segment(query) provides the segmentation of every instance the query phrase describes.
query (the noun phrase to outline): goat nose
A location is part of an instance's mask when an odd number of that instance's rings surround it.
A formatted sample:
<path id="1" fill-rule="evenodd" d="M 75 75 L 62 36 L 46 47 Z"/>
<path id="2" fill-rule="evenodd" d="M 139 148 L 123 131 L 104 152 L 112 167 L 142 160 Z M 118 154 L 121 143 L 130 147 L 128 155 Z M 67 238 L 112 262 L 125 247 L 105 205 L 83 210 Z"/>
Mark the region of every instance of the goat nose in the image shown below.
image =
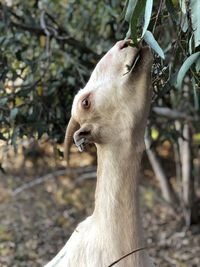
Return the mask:
<path id="1" fill-rule="evenodd" d="M 90 131 L 85 129 L 78 129 L 80 130 L 76 131 L 73 137 L 75 145 L 77 146 L 80 152 L 82 152 L 84 150 L 85 146 L 89 141 L 88 142 L 88 137 L 90 133 Z"/>
<path id="2" fill-rule="evenodd" d="M 90 130 L 86 129 L 80 129 L 74 133 L 74 141 L 77 141 L 83 138 L 88 138 L 86 137 L 90 134 Z"/>
<path id="3" fill-rule="evenodd" d="M 131 41 L 132 40 L 127 39 L 129 40 L 123 40 L 119 41 L 116 43 L 117 47 L 121 50 L 124 48 L 128 47 Z"/>

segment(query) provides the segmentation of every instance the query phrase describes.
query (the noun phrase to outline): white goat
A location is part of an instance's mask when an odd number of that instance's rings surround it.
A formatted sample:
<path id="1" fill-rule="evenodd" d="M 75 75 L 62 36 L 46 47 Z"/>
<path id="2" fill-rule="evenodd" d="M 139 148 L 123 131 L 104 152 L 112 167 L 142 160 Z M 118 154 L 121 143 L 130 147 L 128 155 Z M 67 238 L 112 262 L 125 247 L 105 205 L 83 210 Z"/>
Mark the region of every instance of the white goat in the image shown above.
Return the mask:
<path id="1" fill-rule="evenodd" d="M 81 151 L 87 142 L 96 143 L 98 160 L 95 206 L 93 214 L 84 221 L 80 223 L 66 244 L 53 260 L 48 263 L 45 267 L 107 267 L 121 257 L 136 249 L 144 247 L 139 210 L 138 195 L 138 189 L 140 162 L 144 146 L 144 133 L 151 100 L 151 77 L 152 55 L 148 47 L 139 49 L 128 46 L 128 41 L 118 41 L 98 63 L 85 88 L 79 91 L 74 100 L 72 110 L 72 116 L 67 128 L 65 140 L 65 155 L 69 161 L 69 150 L 73 139 Z M 145 249 L 127 256 L 117 263 L 118 267 L 154 267 Z"/>

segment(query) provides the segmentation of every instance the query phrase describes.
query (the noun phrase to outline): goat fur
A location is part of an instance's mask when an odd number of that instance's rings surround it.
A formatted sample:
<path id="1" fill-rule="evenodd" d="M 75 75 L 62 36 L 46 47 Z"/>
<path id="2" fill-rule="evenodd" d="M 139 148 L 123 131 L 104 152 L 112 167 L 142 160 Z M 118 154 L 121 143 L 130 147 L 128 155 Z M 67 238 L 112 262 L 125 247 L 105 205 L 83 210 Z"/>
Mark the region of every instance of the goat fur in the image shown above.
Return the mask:
<path id="1" fill-rule="evenodd" d="M 97 183 L 95 197 L 95 206 L 93 214 L 81 223 L 77 227 L 66 244 L 53 260 L 44 267 L 106 267 L 124 255 L 134 250 L 145 246 L 142 232 L 139 209 L 138 188 L 141 156 L 144 148 L 144 135 L 151 99 L 151 77 L 152 55 L 148 47 L 139 49 L 128 46 L 128 41 L 119 41 L 113 46 L 97 65 L 84 89 L 81 89 L 75 97 L 72 108 L 72 116 L 66 132 L 65 143 L 65 155 L 69 162 L 69 153 L 73 135 L 75 141 L 83 139 L 96 144 L 97 150 L 98 165 L 97 170 Z M 115 265 L 118 267 L 154 267 L 154 266 L 145 249 L 127 257 Z M 131 66 L 127 72 L 127 65 Z"/>

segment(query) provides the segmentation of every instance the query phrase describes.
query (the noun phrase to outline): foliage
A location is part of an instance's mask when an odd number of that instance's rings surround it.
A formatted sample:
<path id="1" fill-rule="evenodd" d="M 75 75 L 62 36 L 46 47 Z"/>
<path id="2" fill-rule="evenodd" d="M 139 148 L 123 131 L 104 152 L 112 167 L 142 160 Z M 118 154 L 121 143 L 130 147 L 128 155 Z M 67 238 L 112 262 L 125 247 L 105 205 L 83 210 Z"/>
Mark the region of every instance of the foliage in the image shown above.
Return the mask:
<path id="1" fill-rule="evenodd" d="M 128 20 L 130 26 L 127 35 L 131 37 L 135 45 L 143 40 L 150 45 L 161 58 L 164 59 L 164 53 L 166 57 L 166 61 L 161 61 L 157 57 L 154 72 L 155 76 L 154 87 L 158 96 L 156 101 L 156 105 L 161 107 L 166 105 L 166 97 L 168 106 L 185 112 L 185 105 L 189 106 L 188 114 L 192 115 L 197 118 L 199 117 L 199 106 L 200 100 L 199 95 L 200 79 L 199 81 L 200 75 L 199 71 L 200 67 L 200 54 L 199 50 L 200 38 L 200 29 L 199 12 L 200 10 L 199 1 L 186 1 L 182 0 L 176 1 L 169 0 L 163 1 L 153 1 L 149 0 L 145 1 L 129 0 L 126 6 L 125 15 L 125 20 Z M 190 77 L 191 81 L 189 85 L 190 89 L 190 102 L 184 98 L 183 86 L 184 78 L 186 75 Z M 159 41 L 163 49 L 160 48 L 156 39 Z M 161 66 L 157 69 L 157 63 Z M 169 130 L 165 131 L 169 134 Z"/>
<path id="2" fill-rule="evenodd" d="M 115 30 L 119 21 L 117 17 L 121 10 L 120 1 L 114 1 L 111 5 L 107 4 L 102 1 L 63 1 L 37 1 L 33 0 L 23 2 L 18 0 L 14 0 L 0 5 L 0 58 L 1 62 L 0 77 L 0 115 L 1 131 L 0 138 L 5 139 L 14 143 L 17 137 L 28 136 L 32 136 L 39 139 L 43 133 L 47 133 L 49 137 L 59 142 L 63 141 L 63 136 L 70 113 L 71 105 L 74 94 L 85 84 L 91 71 L 102 53 L 106 51 L 111 44 L 117 37 Z"/>
<path id="3" fill-rule="evenodd" d="M 152 113 L 150 123 L 152 131 L 157 132 L 157 136 L 153 141 L 154 147 L 169 139 L 178 153 L 177 167 L 183 153 L 181 143 L 187 140 L 190 145 L 190 151 L 186 152 L 195 158 L 199 152 L 199 143 L 195 137 L 199 135 L 200 129 L 200 51 L 200 2 L 195 0 L 188 1 L 184 0 L 129 0 L 125 1 L 113 0 L 95 0 L 91 1 L 83 0 L 31 0 L 27 1 L 13 0 L 5 0 L 0 5 L 0 123 L 0 138 L 14 144 L 17 138 L 25 136 L 39 138 L 46 133 L 50 138 L 57 142 L 62 142 L 66 125 L 69 118 L 72 100 L 75 93 L 86 83 L 91 71 L 99 59 L 117 39 L 131 38 L 135 47 L 140 43 L 150 45 L 155 52 L 153 74 L 153 88 L 154 92 Z M 190 172 L 191 182 L 196 174 L 191 162 Z"/>
<path id="4" fill-rule="evenodd" d="M 40 138 L 43 133 L 47 133 L 52 138 L 58 141 L 62 141 L 65 126 L 70 115 L 69 113 L 73 96 L 79 88 L 85 84 L 92 69 L 99 58 L 111 45 L 117 39 L 123 38 L 128 27 L 127 23 L 120 22 L 120 16 L 123 6 L 120 1 L 95 1 L 89 2 L 85 0 L 75 1 L 57 1 L 49 0 L 38 1 L 32 0 L 22 4 L 20 0 L 15 0 L 0 4 L 0 15 L 1 19 L 0 26 L 0 53 L 1 66 L 0 75 L 1 79 L 0 90 L 0 113 L 1 131 L 0 138 L 14 141 L 16 137 L 25 135 Z M 190 112 L 195 115 L 199 106 L 199 73 L 200 59 L 198 51 L 200 26 L 198 12 L 198 1 L 187 2 L 166 0 L 166 4 L 162 1 L 142 1 L 131 0 L 126 3 L 124 10 L 125 20 L 129 22 L 129 29 L 127 36 L 131 35 L 135 43 L 144 38 L 163 59 L 166 54 L 165 67 L 160 59 L 156 58 L 156 76 L 156 83 L 154 87 L 157 92 L 157 99 L 162 107 L 169 96 L 167 92 L 172 89 L 175 96 L 168 101 L 170 106 L 182 109 L 183 97 L 183 92 L 171 87 L 177 84 L 180 88 L 186 72 L 193 77 L 191 95 L 194 100 L 186 104 L 190 106 Z M 163 49 L 164 53 L 154 38 L 153 34 Z M 192 60 L 186 60 L 189 56 Z M 157 77 L 158 71 L 161 76 Z"/>
<path id="5" fill-rule="evenodd" d="M 147 130 L 146 142 L 149 159 L 156 174 L 159 179 L 164 198 L 169 202 L 173 203 L 179 200 L 185 215 L 186 222 L 188 225 L 199 220 L 196 215 L 196 206 L 195 208 L 196 196 L 195 182 L 200 178 L 194 166 L 194 162 L 199 158 L 199 143 L 195 143 L 195 136 L 200 132 L 200 112 L 199 108 L 200 104 L 200 54 L 199 50 L 200 46 L 200 18 L 199 20 L 200 5 L 200 1 L 173 0 L 159 1 L 145 0 L 147 1 L 129 0 L 125 10 L 125 18 L 129 24 L 129 30 L 126 36 L 131 38 L 135 46 L 142 42 L 149 44 L 156 53 L 153 78 L 153 85 L 155 96 L 153 106 L 154 116 L 151 116 L 151 128 L 158 131 L 158 135 L 154 142 L 154 146 L 166 140 L 170 140 L 173 146 L 176 168 L 176 182 L 181 191 L 176 194 L 171 185 L 158 160 L 156 162 L 156 152 L 151 149 L 151 144 L 149 131 Z"/>

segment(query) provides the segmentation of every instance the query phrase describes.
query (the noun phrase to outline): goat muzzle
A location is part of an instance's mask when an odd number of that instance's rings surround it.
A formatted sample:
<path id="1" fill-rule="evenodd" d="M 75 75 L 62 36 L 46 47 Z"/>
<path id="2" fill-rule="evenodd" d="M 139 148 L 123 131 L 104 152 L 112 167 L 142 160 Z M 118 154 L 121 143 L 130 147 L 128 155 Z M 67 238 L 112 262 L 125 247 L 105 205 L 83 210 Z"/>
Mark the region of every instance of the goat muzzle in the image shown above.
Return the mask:
<path id="1" fill-rule="evenodd" d="M 85 148 L 85 146 L 89 143 L 88 136 L 89 138 L 91 134 L 91 130 L 86 126 L 84 128 L 84 126 L 79 129 L 79 130 L 75 132 L 74 137 L 74 142 L 80 152 L 83 152 Z"/>

